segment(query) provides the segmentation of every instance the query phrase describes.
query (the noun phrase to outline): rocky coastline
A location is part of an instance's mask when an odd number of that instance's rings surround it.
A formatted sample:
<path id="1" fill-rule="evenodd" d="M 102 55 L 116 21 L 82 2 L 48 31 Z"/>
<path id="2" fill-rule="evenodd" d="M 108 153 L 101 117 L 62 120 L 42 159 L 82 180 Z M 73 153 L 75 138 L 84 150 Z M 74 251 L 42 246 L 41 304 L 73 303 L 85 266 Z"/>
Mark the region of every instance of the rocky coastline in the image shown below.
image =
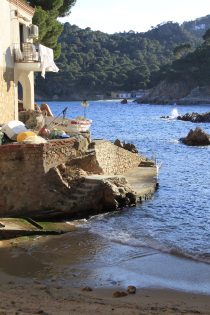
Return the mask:
<path id="1" fill-rule="evenodd" d="M 187 105 L 206 104 L 210 104 L 210 86 L 195 86 L 195 82 L 189 80 L 184 82 L 184 80 L 177 82 L 172 82 L 162 81 L 156 86 L 148 90 L 144 97 L 137 99 L 136 102 L 142 104 L 155 104 L 159 105 L 172 104 L 176 103 L 178 105 Z"/>
<path id="2" fill-rule="evenodd" d="M 204 113 L 203 114 L 192 112 L 194 113 L 186 113 L 185 115 L 179 116 L 176 118 L 179 120 L 185 121 L 189 121 L 195 123 L 209 123 L 210 121 L 210 112 Z"/>

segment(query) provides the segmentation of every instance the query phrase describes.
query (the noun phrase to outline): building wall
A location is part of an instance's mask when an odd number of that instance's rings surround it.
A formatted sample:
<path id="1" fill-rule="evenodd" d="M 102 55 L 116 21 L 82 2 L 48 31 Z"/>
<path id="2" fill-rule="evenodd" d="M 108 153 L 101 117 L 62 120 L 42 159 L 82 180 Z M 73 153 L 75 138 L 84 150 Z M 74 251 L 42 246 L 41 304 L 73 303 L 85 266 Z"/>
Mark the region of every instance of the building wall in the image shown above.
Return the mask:
<path id="1" fill-rule="evenodd" d="M 17 87 L 18 79 L 21 75 L 26 78 L 26 82 L 30 82 L 30 88 L 32 92 L 27 95 L 27 102 L 34 103 L 29 100 L 34 98 L 34 88 L 33 73 L 15 73 L 14 67 L 14 63 L 13 52 L 14 44 L 20 43 L 19 32 L 19 23 L 26 25 L 30 25 L 32 20 L 33 9 L 28 6 L 25 2 L 21 1 L 9 0 L 0 0 L 0 28 L 1 32 L 0 41 L 0 124 L 7 122 L 14 119 L 18 119 L 18 98 Z"/>
<path id="2" fill-rule="evenodd" d="M 14 74 L 14 66 L 10 46 L 11 48 L 12 35 L 13 31 L 12 26 L 10 12 L 10 4 L 7 0 L 2 0 L 0 3 L 0 27 L 1 31 L 0 44 L 0 124 L 15 118 L 15 97 Z"/>

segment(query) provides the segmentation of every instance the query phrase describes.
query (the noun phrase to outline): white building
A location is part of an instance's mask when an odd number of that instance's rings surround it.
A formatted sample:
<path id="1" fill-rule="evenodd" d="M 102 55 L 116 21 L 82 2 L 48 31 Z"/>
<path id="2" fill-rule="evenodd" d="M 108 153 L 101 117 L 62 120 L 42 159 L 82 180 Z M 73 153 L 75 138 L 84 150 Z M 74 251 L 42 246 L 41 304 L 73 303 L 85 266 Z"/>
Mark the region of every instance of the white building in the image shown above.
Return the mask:
<path id="1" fill-rule="evenodd" d="M 33 39 L 38 37 L 38 27 L 32 24 L 32 18 L 34 14 L 35 10 L 23 0 L 0 0 L 0 28 L 1 32 L 0 41 L 0 125 L 11 120 L 18 119 L 18 92 L 18 84 L 22 86 L 23 104 L 23 109 L 34 109 L 34 72 L 43 70 L 43 58 L 40 54 L 39 48 L 33 45 Z M 43 46 L 42 47 L 50 52 L 53 60 L 53 51 Z M 52 70 L 55 70 L 56 65 Z"/>

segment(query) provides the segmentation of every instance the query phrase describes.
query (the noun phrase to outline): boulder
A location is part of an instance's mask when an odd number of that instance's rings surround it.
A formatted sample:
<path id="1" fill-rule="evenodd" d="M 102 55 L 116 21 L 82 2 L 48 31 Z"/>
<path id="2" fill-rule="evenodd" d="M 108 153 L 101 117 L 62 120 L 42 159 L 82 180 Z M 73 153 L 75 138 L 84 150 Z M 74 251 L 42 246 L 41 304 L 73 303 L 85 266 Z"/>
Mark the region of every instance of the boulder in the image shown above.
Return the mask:
<path id="1" fill-rule="evenodd" d="M 187 145 L 194 146 L 202 146 L 209 145 L 210 143 L 210 135 L 203 131 L 201 128 L 198 127 L 194 130 L 191 129 L 188 134 L 185 138 L 181 138 L 180 141 L 185 144 Z"/>
<path id="2" fill-rule="evenodd" d="M 117 138 L 114 142 L 114 146 L 115 145 L 119 147 L 123 148 L 123 143 L 118 139 Z"/>
<path id="3" fill-rule="evenodd" d="M 129 285 L 127 289 L 127 292 L 130 294 L 135 294 L 136 292 L 136 287 L 132 285 Z"/>
<path id="4" fill-rule="evenodd" d="M 122 207 L 135 205 L 137 201 L 137 198 L 135 193 L 130 186 L 127 181 L 124 177 L 119 177 L 115 176 L 117 177 L 109 178 L 104 181 L 104 182 L 101 189 L 103 190 L 103 197 L 101 201 L 100 199 L 100 202 L 103 206 L 104 209 L 115 210 Z"/>
<path id="5" fill-rule="evenodd" d="M 34 110 L 26 110 L 28 111 L 23 111 L 19 112 L 19 120 L 23 122 L 28 129 L 37 130 L 41 129 L 44 125 L 45 123 L 43 114 L 41 112 Z"/>

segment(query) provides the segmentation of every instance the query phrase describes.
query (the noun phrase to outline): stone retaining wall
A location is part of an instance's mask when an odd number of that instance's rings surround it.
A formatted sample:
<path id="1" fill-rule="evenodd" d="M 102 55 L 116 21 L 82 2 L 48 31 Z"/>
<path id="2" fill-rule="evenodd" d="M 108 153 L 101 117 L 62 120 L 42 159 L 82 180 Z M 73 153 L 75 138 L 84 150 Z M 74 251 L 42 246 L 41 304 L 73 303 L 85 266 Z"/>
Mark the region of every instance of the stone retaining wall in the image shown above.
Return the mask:
<path id="1" fill-rule="evenodd" d="M 26 144 L 18 144 L 0 145 L 0 216 L 41 216 L 47 218 L 51 216 L 58 216 L 74 214 L 78 216 L 94 209 L 103 211 L 103 205 L 106 185 L 102 179 L 103 187 L 98 190 L 94 188 L 85 192 L 83 188 L 80 192 L 81 182 L 77 180 L 78 192 L 73 184 L 68 181 L 68 174 L 61 172 L 67 168 L 58 166 L 66 163 L 71 168 L 71 161 L 75 162 L 74 166 L 81 168 L 86 169 L 95 174 L 101 173 L 109 175 L 121 174 L 131 168 L 138 166 L 144 158 L 135 154 L 118 147 L 107 141 L 96 141 L 95 150 L 85 150 L 88 142 L 86 138 L 78 140 L 74 138 L 63 140 L 52 140 L 45 144 L 36 145 Z M 83 161 L 80 166 L 77 161 Z M 115 197 L 115 189 L 113 193 Z"/>
<path id="2" fill-rule="evenodd" d="M 97 160 L 99 166 L 102 170 L 104 174 L 112 175 L 121 174 L 125 173 L 128 169 L 139 166 L 140 162 L 146 159 L 144 157 L 134 153 L 132 153 L 111 143 L 111 142 L 103 140 L 97 140 L 99 141 L 95 141 L 96 160 Z"/>
<path id="3" fill-rule="evenodd" d="M 66 139 L 68 140 L 52 141 L 46 144 L 33 145 L 29 144 L 18 144 L 0 145 L 0 215 L 12 215 L 34 211 L 40 208 L 41 204 L 45 208 L 51 205 L 55 196 L 53 184 L 59 182 L 61 187 L 63 183 L 59 178 L 59 175 L 54 171 L 53 173 L 53 168 L 61 164 L 66 162 L 78 154 L 78 142 L 74 139 Z"/>

